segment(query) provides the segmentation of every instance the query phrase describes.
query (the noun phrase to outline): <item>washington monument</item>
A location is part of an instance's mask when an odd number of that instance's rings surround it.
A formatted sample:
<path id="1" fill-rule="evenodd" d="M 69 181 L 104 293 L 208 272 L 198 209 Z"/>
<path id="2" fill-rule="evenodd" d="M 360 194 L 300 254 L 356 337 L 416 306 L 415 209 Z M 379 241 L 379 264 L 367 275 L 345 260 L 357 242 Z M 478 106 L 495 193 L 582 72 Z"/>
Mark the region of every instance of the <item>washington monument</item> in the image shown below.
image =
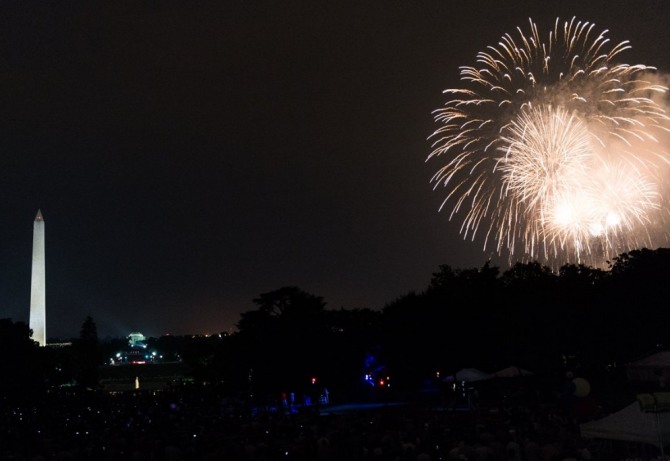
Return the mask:
<path id="1" fill-rule="evenodd" d="M 34 221 L 33 232 L 32 275 L 31 278 L 31 290 L 30 313 L 29 326 L 33 333 L 33 340 L 37 341 L 41 347 L 46 345 L 46 319 L 45 313 L 46 309 L 45 292 L 45 245 L 44 222 L 40 209 L 38 211 Z"/>

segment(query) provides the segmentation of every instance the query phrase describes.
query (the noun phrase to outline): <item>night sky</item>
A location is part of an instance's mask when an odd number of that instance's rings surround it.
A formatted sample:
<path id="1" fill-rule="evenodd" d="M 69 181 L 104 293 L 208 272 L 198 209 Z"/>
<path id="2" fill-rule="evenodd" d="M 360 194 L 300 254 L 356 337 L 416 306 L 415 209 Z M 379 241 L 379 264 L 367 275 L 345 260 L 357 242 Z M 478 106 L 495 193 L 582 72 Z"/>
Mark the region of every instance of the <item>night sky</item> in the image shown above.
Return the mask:
<path id="1" fill-rule="evenodd" d="M 467 242 L 459 235 L 459 220 L 450 223 L 446 212 L 437 212 L 446 191 L 433 191 L 430 179 L 438 163 L 424 161 L 431 150 L 428 137 L 436 127 L 431 113 L 444 103 L 443 89 L 459 86 L 459 65 L 474 65 L 476 53 L 519 26 L 526 30 L 529 16 L 545 31 L 557 17 L 592 21 L 615 42 L 630 40 L 633 48 L 622 56 L 631 64 L 644 63 L 670 73 L 670 2 L 660 1 L 330 1 L 138 1 L 14 1 L 0 4 L 0 317 L 28 322 L 33 218 L 41 208 L 46 225 L 47 337 L 76 337 L 87 314 L 95 319 L 100 336 L 124 336 L 135 330 L 148 335 L 233 332 L 240 313 L 257 307 L 251 301 L 260 294 L 290 285 L 323 297 L 329 309 L 379 308 L 412 290 L 423 291 L 440 264 L 461 268 L 481 267 L 492 255 L 483 250 L 483 241 Z M 506 262 L 492 259 L 504 269 Z"/>

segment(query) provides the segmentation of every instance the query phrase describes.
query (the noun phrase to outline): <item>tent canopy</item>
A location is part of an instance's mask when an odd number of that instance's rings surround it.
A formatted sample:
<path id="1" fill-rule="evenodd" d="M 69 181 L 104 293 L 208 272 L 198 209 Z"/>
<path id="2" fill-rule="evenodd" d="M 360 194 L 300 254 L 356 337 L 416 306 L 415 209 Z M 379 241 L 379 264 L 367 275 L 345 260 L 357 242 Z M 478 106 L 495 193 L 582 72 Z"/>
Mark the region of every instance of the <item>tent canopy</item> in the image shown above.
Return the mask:
<path id="1" fill-rule="evenodd" d="M 670 413 L 651 413 L 642 411 L 637 401 L 619 411 L 601 419 L 581 424 L 580 429 L 582 438 L 594 438 L 647 443 L 658 447 L 667 445 L 670 441 Z"/>
<path id="2" fill-rule="evenodd" d="M 453 374 L 445 377 L 444 381 L 449 382 L 453 382 L 454 380 L 457 382 L 471 382 L 480 381 L 492 378 L 492 375 L 489 374 L 474 368 L 464 368 Z"/>
<path id="3" fill-rule="evenodd" d="M 636 361 L 630 363 L 626 366 L 639 367 L 670 367 L 670 351 L 662 351 L 655 353 Z"/>
<path id="4" fill-rule="evenodd" d="M 651 382 L 666 384 L 670 379 L 670 351 L 661 351 L 626 365 L 626 371 L 627 377 L 630 381 Z"/>
<path id="5" fill-rule="evenodd" d="M 503 378 L 510 378 L 515 377 L 530 376 L 534 374 L 527 370 L 514 366 L 510 366 L 498 371 L 493 374 L 494 377 Z"/>

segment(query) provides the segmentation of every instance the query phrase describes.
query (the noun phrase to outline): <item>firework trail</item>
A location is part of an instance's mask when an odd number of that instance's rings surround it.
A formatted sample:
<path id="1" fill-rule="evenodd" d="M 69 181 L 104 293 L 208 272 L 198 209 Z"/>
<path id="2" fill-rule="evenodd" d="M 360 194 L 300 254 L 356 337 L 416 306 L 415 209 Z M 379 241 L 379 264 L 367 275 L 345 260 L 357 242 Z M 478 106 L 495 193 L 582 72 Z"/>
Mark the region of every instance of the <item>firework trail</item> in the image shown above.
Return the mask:
<path id="1" fill-rule="evenodd" d="M 667 88 L 661 85 L 653 67 L 615 62 L 619 55 L 630 47 L 627 41 L 611 46 L 606 31 L 598 33 L 592 23 L 573 20 L 562 22 L 558 19 L 544 41 L 532 19 L 528 35 L 517 28 L 517 35 L 504 34 L 498 44 L 477 55 L 477 67 L 461 67 L 462 88 L 444 90 L 450 99 L 433 114 L 439 127 L 431 136 L 433 149 L 428 158 L 443 162 L 432 178 L 435 187 L 444 186 L 448 192 L 441 208 L 450 207 L 450 219 L 462 215 L 461 235 L 473 239 L 481 233 L 485 247 L 493 240 L 498 254 L 507 253 L 510 259 L 540 260 L 552 266 L 574 263 L 602 266 L 605 260 L 643 246 L 650 247 L 667 242 L 666 224 L 670 216 L 669 185 L 670 157 L 665 148 L 670 120 L 665 109 Z"/>

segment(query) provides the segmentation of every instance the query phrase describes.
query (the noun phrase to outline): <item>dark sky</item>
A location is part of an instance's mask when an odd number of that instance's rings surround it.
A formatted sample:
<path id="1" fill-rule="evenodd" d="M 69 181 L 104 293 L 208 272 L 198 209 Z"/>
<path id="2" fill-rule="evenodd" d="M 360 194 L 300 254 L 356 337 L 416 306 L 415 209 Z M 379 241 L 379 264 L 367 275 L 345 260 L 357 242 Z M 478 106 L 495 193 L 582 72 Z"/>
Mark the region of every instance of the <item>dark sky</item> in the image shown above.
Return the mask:
<path id="1" fill-rule="evenodd" d="M 627 59 L 669 71 L 670 1 L 345 1 L 61 1 L 2 2 L 0 13 L 0 317 L 28 322 L 32 223 L 38 208 L 42 210 L 46 228 L 48 337 L 76 337 L 87 314 L 93 316 L 101 336 L 122 336 L 136 330 L 148 335 L 221 332 L 233 329 L 240 313 L 255 308 L 252 298 L 284 286 L 297 286 L 324 299 L 330 309 L 380 308 L 412 290 L 423 291 L 440 263 L 459 268 L 481 267 L 490 256 L 482 250 L 483 243 L 464 241 L 446 213 L 437 213 L 445 190 L 433 191 L 429 180 L 437 164 L 424 162 L 430 150 L 429 136 L 436 127 L 431 112 L 445 101 L 441 90 L 458 85 L 458 66 L 474 64 L 475 54 L 518 26 L 526 29 L 529 17 L 548 28 L 557 16 L 593 21 L 615 41 L 630 40 L 634 49 L 626 54 Z"/>

